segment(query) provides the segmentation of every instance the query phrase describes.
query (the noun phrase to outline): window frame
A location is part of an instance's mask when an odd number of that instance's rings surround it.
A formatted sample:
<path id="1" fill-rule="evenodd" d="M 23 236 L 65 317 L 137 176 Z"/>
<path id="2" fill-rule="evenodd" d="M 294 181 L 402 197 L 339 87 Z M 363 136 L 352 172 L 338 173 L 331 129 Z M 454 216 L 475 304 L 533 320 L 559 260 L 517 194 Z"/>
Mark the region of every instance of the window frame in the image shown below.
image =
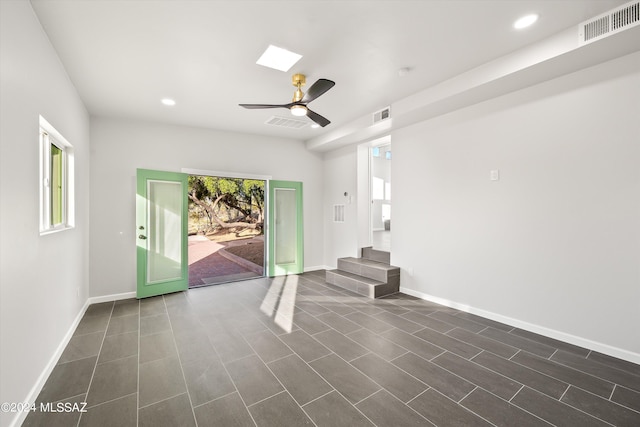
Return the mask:
<path id="1" fill-rule="evenodd" d="M 40 234 L 42 235 L 74 228 L 74 181 L 73 164 L 74 166 L 73 146 L 54 128 L 40 115 L 39 138 L 40 166 Z M 53 176 L 52 155 L 52 146 L 60 150 L 61 158 L 60 164 L 61 170 L 59 176 L 61 181 L 60 210 L 60 221 L 54 223 L 54 201 L 57 197 L 52 194 L 52 185 L 55 181 Z"/>

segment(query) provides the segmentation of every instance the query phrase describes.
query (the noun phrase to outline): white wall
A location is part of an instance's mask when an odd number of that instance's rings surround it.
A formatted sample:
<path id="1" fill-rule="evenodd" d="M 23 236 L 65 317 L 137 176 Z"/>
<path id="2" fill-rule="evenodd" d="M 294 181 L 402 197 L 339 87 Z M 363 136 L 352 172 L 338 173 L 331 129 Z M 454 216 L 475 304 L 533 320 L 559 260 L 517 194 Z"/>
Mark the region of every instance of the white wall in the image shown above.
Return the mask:
<path id="1" fill-rule="evenodd" d="M 402 267 L 402 286 L 405 291 L 446 301 L 516 323 L 640 363 L 640 215 L 640 52 L 394 132 L 392 177 L 394 192 L 392 263 Z M 492 169 L 500 169 L 500 181 L 490 181 L 489 175 Z"/>
<path id="2" fill-rule="evenodd" d="M 0 1 L 0 89 L 0 318 L 0 402 L 25 402 L 42 372 L 48 369 L 50 360 L 82 309 L 88 296 L 89 182 L 89 116 L 32 10 L 28 1 Z M 39 114 L 43 117 L 74 146 L 76 183 L 75 229 L 39 236 Z M 2 412 L 0 416 L 0 425 L 8 426 L 15 414 Z"/>
<path id="3" fill-rule="evenodd" d="M 333 268 L 337 265 L 337 258 L 344 257 L 358 257 L 358 208 L 357 199 L 362 196 L 357 194 L 357 172 L 356 168 L 357 154 L 355 146 L 350 146 L 345 148 L 326 153 L 324 157 L 324 199 L 323 220 L 325 225 L 324 244 L 324 261 L 326 266 Z M 341 205 L 345 205 L 345 222 L 334 222 L 333 213 L 334 205 Z M 343 195 L 347 192 L 351 199 Z"/>
<path id="4" fill-rule="evenodd" d="M 101 118 L 91 118 L 92 154 L 91 187 L 91 296 L 102 296 L 136 291 L 135 200 L 136 168 L 177 171 L 184 168 L 253 174 L 272 176 L 273 179 L 303 182 L 305 258 L 305 269 L 323 265 L 323 229 L 322 216 L 323 204 L 322 159 L 320 154 L 309 152 L 300 141 L 179 126 Z"/>

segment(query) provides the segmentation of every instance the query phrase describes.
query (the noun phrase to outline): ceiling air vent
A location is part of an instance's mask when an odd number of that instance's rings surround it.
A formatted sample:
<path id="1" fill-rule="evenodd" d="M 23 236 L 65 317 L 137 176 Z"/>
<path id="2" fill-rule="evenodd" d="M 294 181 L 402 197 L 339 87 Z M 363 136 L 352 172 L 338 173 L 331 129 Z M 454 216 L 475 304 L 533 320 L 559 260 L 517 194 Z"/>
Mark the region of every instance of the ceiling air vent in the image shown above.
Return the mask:
<path id="1" fill-rule="evenodd" d="M 640 24 L 640 1 L 633 1 L 617 8 L 611 11 L 579 24 L 579 41 L 580 45 L 584 45 Z"/>
<path id="2" fill-rule="evenodd" d="M 390 107 L 387 107 L 383 109 L 374 113 L 373 114 L 373 124 L 377 123 L 379 122 L 390 118 Z"/>
<path id="3" fill-rule="evenodd" d="M 271 116 L 264 124 L 275 126 L 290 128 L 295 129 L 299 129 L 305 127 L 310 123 L 307 121 L 299 120 L 290 118 L 275 116 Z"/>

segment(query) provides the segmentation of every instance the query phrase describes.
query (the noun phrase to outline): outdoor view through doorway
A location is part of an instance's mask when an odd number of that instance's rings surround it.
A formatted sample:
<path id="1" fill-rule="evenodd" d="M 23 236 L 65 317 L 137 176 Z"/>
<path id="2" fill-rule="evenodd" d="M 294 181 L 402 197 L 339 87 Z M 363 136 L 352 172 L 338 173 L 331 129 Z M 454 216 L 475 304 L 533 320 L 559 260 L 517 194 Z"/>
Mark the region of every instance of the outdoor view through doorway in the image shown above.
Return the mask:
<path id="1" fill-rule="evenodd" d="M 189 175 L 188 182 L 188 265 L 189 287 L 210 285 L 264 276 L 265 252 L 264 225 L 265 209 L 265 180 L 196 175 Z"/>

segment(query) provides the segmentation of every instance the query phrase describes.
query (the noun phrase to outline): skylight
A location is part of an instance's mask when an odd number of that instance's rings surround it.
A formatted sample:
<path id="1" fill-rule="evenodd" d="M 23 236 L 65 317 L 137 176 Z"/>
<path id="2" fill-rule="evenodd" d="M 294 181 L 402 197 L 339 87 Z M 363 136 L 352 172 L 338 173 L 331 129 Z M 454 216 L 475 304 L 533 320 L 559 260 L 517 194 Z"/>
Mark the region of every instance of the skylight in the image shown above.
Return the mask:
<path id="1" fill-rule="evenodd" d="M 302 58 L 302 55 L 271 45 L 269 46 L 255 64 L 260 65 L 285 72 L 289 71 L 290 68 Z"/>

